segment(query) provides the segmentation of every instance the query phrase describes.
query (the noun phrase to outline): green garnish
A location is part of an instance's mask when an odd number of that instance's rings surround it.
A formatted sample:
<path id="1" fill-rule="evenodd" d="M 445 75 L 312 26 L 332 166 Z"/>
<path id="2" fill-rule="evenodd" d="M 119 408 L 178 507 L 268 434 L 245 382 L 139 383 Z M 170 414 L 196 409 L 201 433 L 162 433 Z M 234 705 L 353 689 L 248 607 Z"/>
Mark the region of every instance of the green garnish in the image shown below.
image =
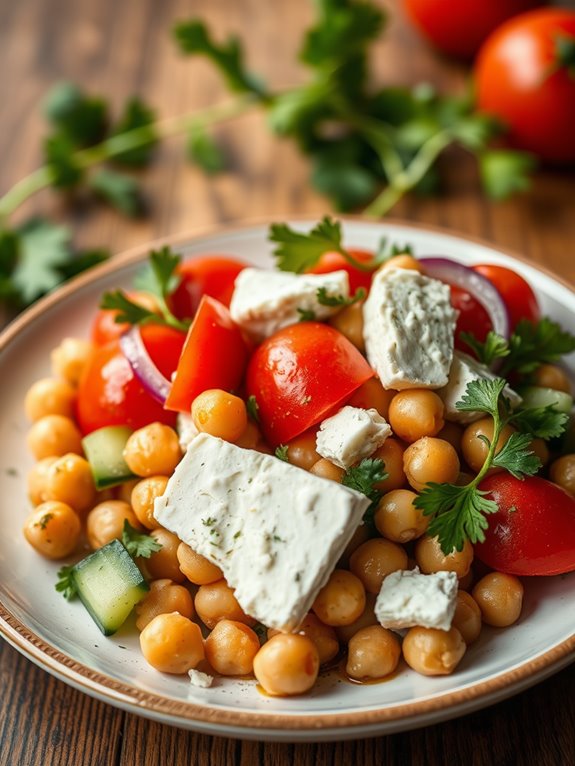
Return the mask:
<path id="1" fill-rule="evenodd" d="M 246 401 L 246 408 L 248 416 L 256 423 L 260 424 L 259 405 L 256 398 L 253 394 L 248 397 Z"/>
<path id="2" fill-rule="evenodd" d="M 317 299 L 319 304 L 331 307 L 346 307 L 354 304 L 365 298 L 366 293 L 365 289 L 360 287 L 353 296 L 347 298 L 340 294 L 338 295 L 329 294 L 326 287 L 320 287 L 317 291 Z"/>
<path id="3" fill-rule="evenodd" d="M 289 462 L 288 451 L 288 445 L 279 445 L 275 451 L 275 456 L 279 459 L 285 462 Z"/>
<path id="4" fill-rule="evenodd" d="M 296 308 L 299 315 L 299 322 L 310 321 L 316 321 L 316 315 L 314 311 L 310 309 Z"/>
<path id="5" fill-rule="evenodd" d="M 55 586 L 56 591 L 60 592 L 68 602 L 76 597 L 78 592 L 73 573 L 74 565 L 65 565 L 59 569 L 57 582 Z"/>
<path id="6" fill-rule="evenodd" d="M 162 545 L 149 535 L 145 533 L 141 533 L 132 527 L 129 522 L 125 519 L 122 535 L 122 543 L 132 558 L 148 558 L 154 553 L 162 549 Z"/>

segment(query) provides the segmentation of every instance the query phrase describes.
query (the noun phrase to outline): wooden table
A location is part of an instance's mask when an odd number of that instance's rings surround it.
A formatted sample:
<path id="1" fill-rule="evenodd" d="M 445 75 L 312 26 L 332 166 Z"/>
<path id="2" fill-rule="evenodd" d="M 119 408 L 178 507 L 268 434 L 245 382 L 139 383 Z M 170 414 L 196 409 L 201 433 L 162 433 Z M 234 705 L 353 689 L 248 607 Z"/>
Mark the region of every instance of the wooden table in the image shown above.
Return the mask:
<path id="1" fill-rule="evenodd" d="M 481 712 L 427 729 L 364 741 L 314 745 L 246 743 L 197 735 L 153 723 L 89 699 L 39 670 L 0 641 L 0 764 L 4 766 L 104 764 L 267 764 L 428 764 L 483 764 L 555 766 L 575 763 L 575 665 L 523 694 Z M 276 85 L 287 85 L 302 77 L 294 55 L 302 30 L 311 16 L 306 0 L 276 0 L 272 4 L 251 0 L 121 0 L 1 0 L 0 7 L 0 185 L 2 192 L 38 165 L 40 140 L 45 128 L 40 115 L 40 99 L 56 79 L 74 79 L 93 91 L 108 94 L 117 108 L 129 94 L 139 91 L 167 117 L 224 97 L 220 80 L 206 63 L 185 61 L 177 54 L 167 32 L 174 22 L 193 12 L 210 20 L 219 35 L 235 30 L 247 41 L 252 65 Z M 100 209 L 68 211 L 47 192 L 39 195 L 21 211 L 22 217 L 34 211 L 72 218 L 78 246 L 108 246 L 116 252 L 158 236 L 254 217 L 280 218 L 300 213 L 323 214 L 329 207 L 307 184 L 307 166 L 291 144 L 271 138 L 260 115 L 250 115 L 217 129 L 232 163 L 231 171 L 210 180 L 182 161 L 182 140 L 166 142 L 144 184 L 154 204 L 152 217 L 134 224 Z M 491 204 L 479 196 L 474 167 L 457 155 L 450 164 L 447 185 L 442 198 L 404 200 L 392 214 L 408 220 L 448 227 L 513 249 L 575 281 L 575 215 L 575 179 L 571 173 L 540 173 L 530 194 L 502 204 Z M 410 83 L 426 79 L 443 88 L 463 89 L 465 70 L 434 55 L 406 24 L 399 2 L 387 1 L 392 14 L 386 39 L 378 46 L 375 67 L 381 82 Z"/>

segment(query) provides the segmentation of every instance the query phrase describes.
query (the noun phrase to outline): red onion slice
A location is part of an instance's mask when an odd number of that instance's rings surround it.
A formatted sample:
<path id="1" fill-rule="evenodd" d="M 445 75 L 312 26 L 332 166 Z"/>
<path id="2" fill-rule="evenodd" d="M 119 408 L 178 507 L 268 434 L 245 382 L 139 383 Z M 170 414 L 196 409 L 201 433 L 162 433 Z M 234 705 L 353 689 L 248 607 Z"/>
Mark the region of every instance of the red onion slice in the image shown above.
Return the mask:
<path id="1" fill-rule="evenodd" d="M 158 402 L 164 405 L 170 389 L 171 384 L 163 375 L 152 360 L 144 344 L 139 327 L 135 325 L 120 337 L 120 346 L 134 373 L 148 394 Z"/>
<path id="2" fill-rule="evenodd" d="M 426 257 L 418 259 L 424 269 L 426 275 L 455 286 L 467 291 L 483 306 L 490 316 L 494 331 L 505 338 L 509 338 L 510 330 L 510 322 L 508 310 L 498 290 L 488 279 L 471 268 L 451 259 L 440 257 Z"/>

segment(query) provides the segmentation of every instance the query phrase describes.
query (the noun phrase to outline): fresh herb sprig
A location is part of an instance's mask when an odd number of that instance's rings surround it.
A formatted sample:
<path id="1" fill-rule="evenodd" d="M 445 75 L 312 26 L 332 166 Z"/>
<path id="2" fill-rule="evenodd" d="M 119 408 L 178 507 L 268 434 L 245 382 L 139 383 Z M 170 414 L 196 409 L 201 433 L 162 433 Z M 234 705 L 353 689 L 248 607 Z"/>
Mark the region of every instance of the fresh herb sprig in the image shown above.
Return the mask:
<path id="1" fill-rule="evenodd" d="M 132 558 L 149 558 L 152 554 L 161 550 L 162 545 L 149 534 L 140 532 L 130 525 L 129 521 L 125 519 L 122 534 L 122 543 Z"/>
<path id="2" fill-rule="evenodd" d="M 389 475 L 385 470 L 385 465 L 383 460 L 379 458 L 364 458 L 358 465 L 349 467 L 344 474 L 341 481 L 342 484 L 367 496 L 371 502 L 364 515 L 364 523 L 373 525 L 373 516 L 378 503 L 383 494 L 377 487 L 377 484 L 386 480 Z"/>
<path id="3" fill-rule="evenodd" d="M 316 296 L 319 304 L 330 307 L 339 307 L 341 308 L 348 307 L 362 300 L 366 297 L 366 291 L 363 287 L 358 288 L 354 295 L 347 298 L 340 294 L 335 295 L 328 292 L 327 287 L 320 287 L 317 291 Z"/>
<path id="4" fill-rule="evenodd" d="M 73 600 L 77 596 L 78 592 L 77 586 L 73 574 L 74 565 L 65 565 L 58 570 L 57 576 L 58 578 L 55 587 L 56 591 L 62 594 L 65 599 L 69 601 Z"/>
<path id="5" fill-rule="evenodd" d="M 464 412 L 481 412 L 491 416 L 493 420 L 493 435 L 491 441 L 484 437 L 488 450 L 483 466 L 478 473 L 468 484 L 461 486 L 448 483 L 429 483 L 414 501 L 415 506 L 432 518 L 428 531 L 431 536 L 437 536 L 442 550 L 447 555 L 454 550 L 461 551 L 467 539 L 473 543 L 484 541 L 488 522 L 487 517 L 498 510 L 497 504 L 486 496 L 486 492 L 478 489 L 481 482 L 491 467 L 501 467 L 517 478 L 534 475 L 542 464 L 530 448 L 533 437 L 544 433 L 558 435 L 564 428 L 566 420 L 563 415 L 550 408 L 543 413 L 517 415 L 512 412 L 508 400 L 504 397 L 505 378 L 490 379 L 476 380 L 469 383 L 461 400 L 456 403 L 457 410 Z M 512 422 L 518 425 L 523 421 L 523 426 L 529 424 L 529 433 L 513 433 L 498 451 L 499 440 L 505 426 Z"/>

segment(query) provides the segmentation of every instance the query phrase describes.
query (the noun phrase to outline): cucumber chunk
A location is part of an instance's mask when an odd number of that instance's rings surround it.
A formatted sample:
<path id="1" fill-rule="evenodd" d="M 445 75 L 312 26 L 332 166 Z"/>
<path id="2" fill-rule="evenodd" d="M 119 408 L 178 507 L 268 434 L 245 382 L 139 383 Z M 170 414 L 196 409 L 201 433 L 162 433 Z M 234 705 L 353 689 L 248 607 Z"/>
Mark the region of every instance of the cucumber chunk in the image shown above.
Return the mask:
<path id="1" fill-rule="evenodd" d="M 533 386 L 525 389 L 521 392 L 523 400 L 521 407 L 524 409 L 544 407 L 552 405 L 557 411 L 569 414 L 573 406 L 573 397 L 567 393 L 549 388 Z"/>
<path id="2" fill-rule="evenodd" d="M 108 426 L 97 430 L 84 437 L 82 444 L 86 457 L 91 467 L 94 480 L 97 489 L 102 489 L 120 484 L 135 477 L 123 458 L 123 451 L 129 436 L 134 432 L 128 426 Z"/>
<path id="3" fill-rule="evenodd" d="M 119 540 L 113 540 L 75 565 L 71 571 L 80 599 L 104 635 L 111 635 L 119 629 L 129 615 L 136 604 L 143 599 L 149 590 L 149 586 L 126 549 Z"/>

